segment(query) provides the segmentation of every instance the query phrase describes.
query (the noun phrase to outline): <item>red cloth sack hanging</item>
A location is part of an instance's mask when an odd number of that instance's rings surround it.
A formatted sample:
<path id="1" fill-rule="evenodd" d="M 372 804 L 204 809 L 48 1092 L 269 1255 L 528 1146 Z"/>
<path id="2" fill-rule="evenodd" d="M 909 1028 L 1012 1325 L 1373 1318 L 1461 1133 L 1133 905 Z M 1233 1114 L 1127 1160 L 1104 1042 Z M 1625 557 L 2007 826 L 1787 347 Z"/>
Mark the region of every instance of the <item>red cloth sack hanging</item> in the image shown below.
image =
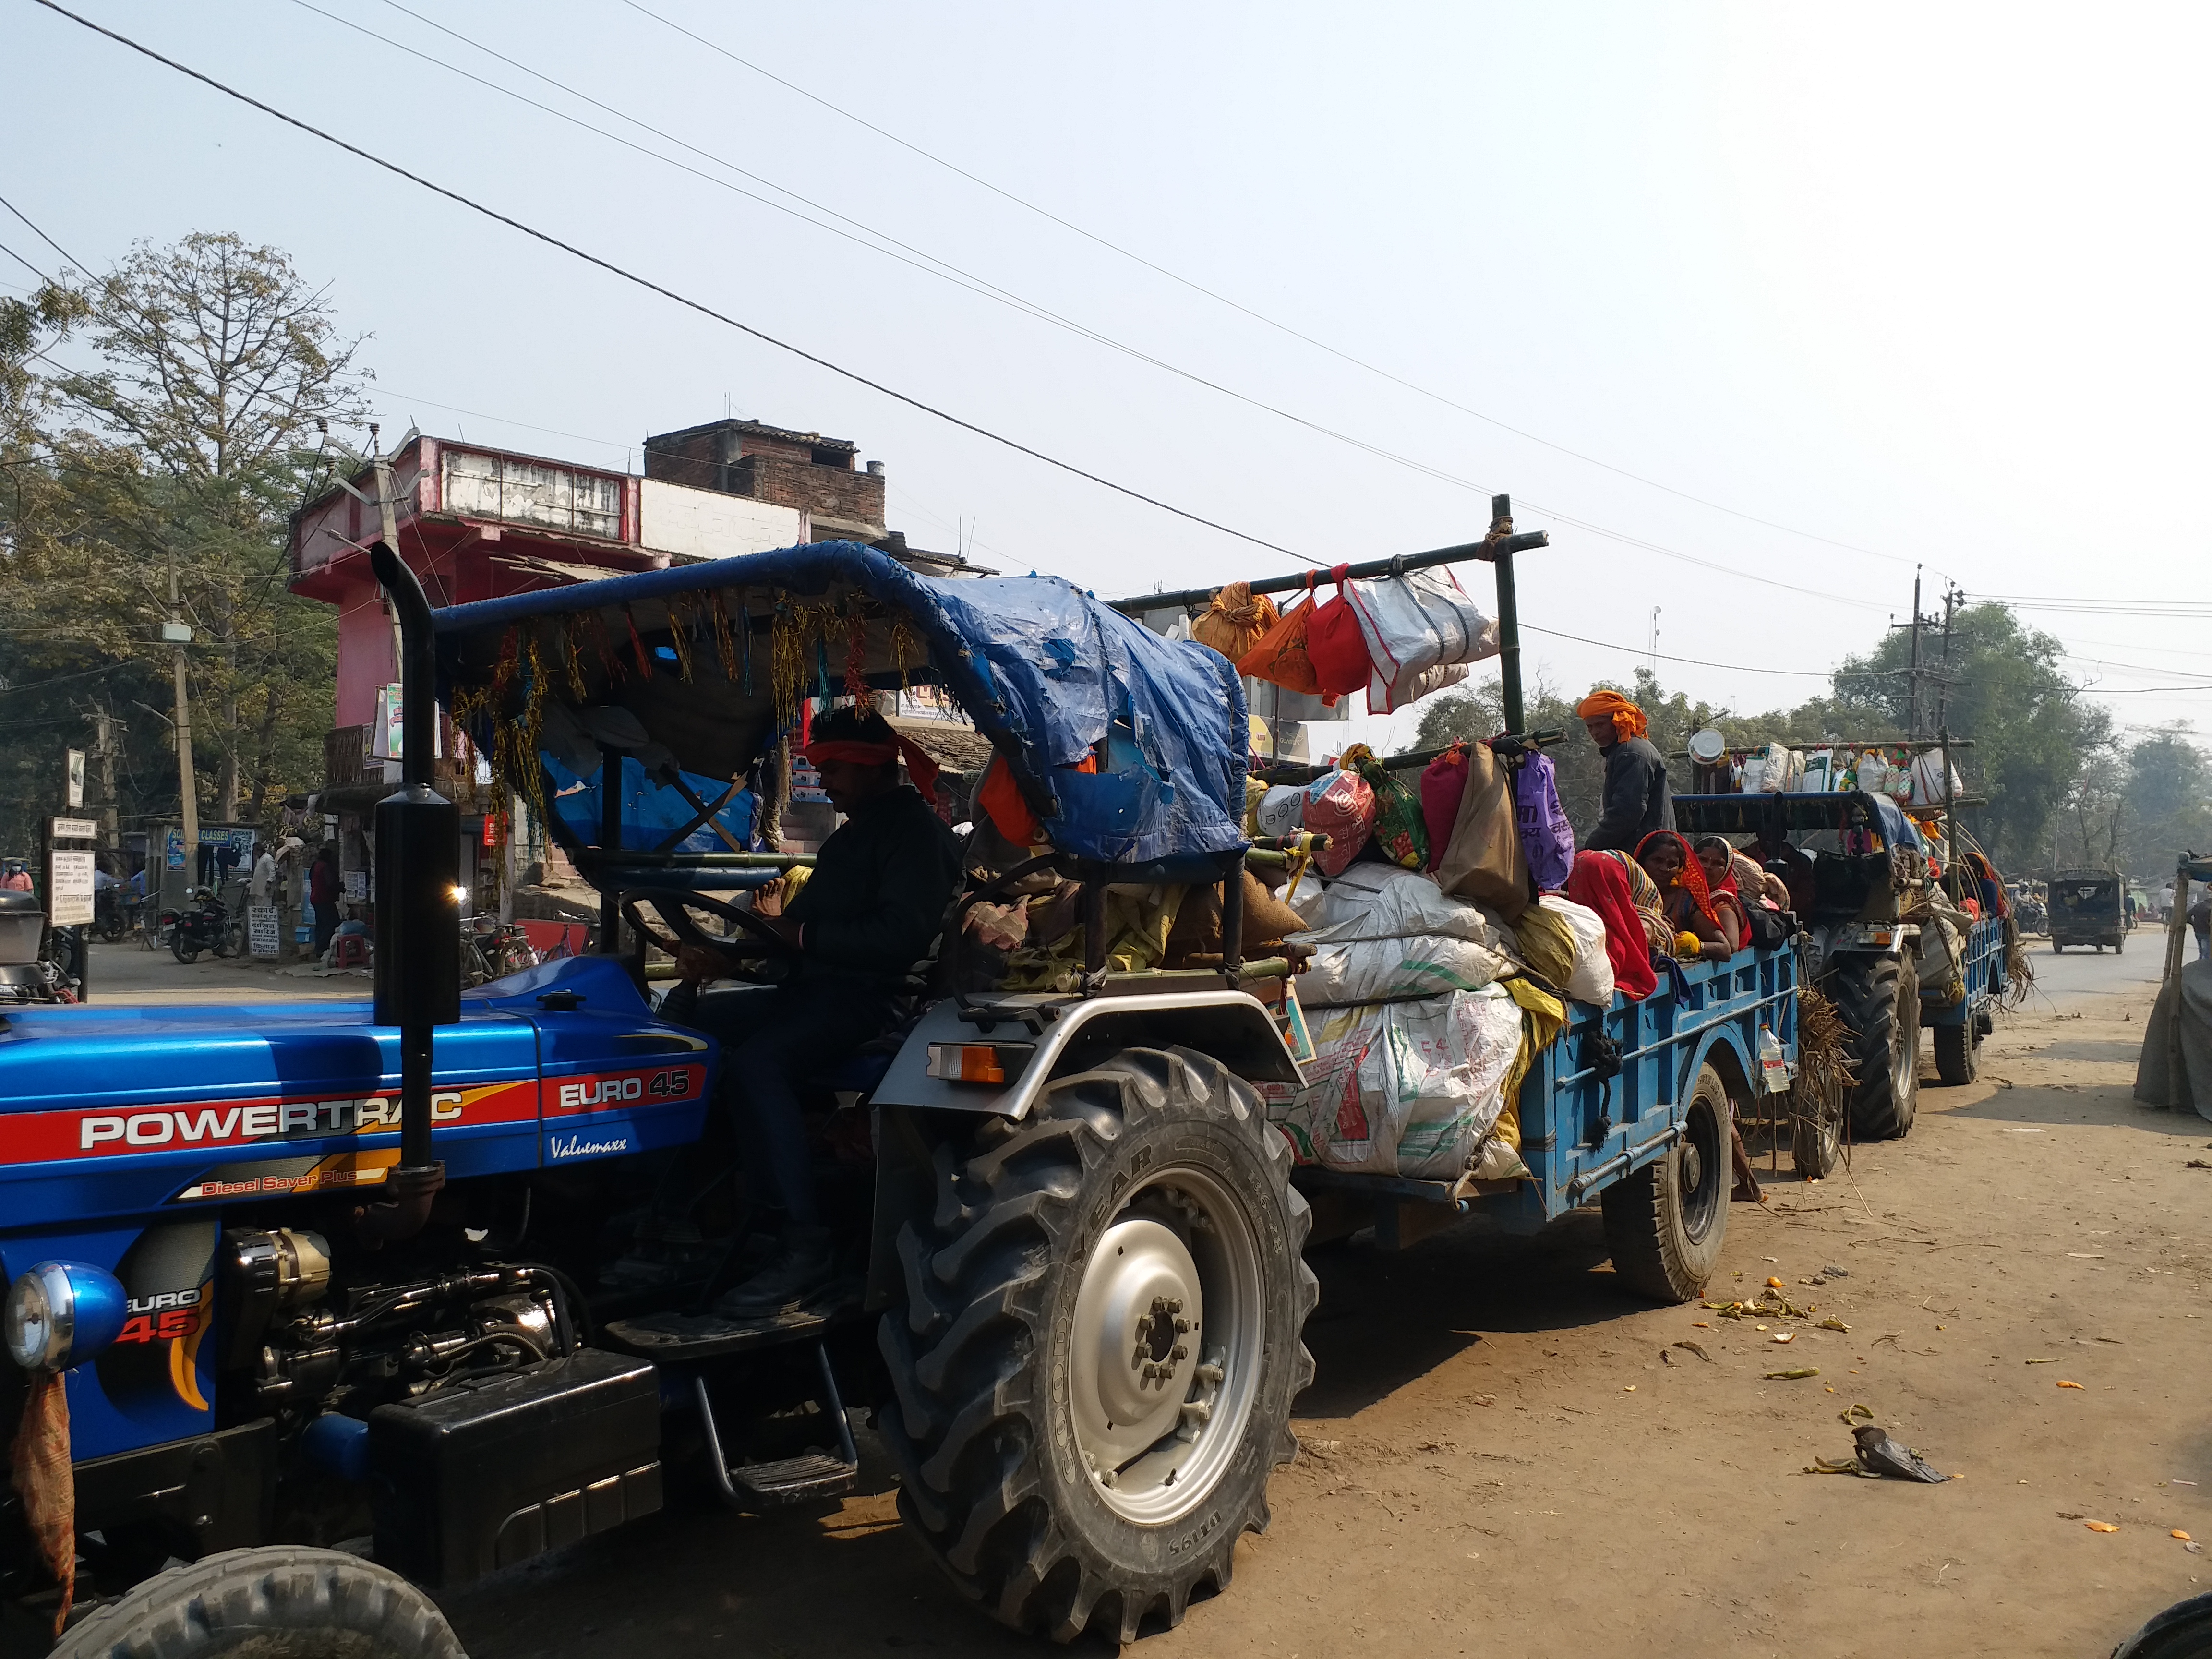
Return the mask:
<path id="1" fill-rule="evenodd" d="M 1419 783 L 1419 798 L 1429 849 L 1428 867 L 1432 871 L 1449 842 L 1465 793 L 1468 765 L 1467 745 L 1456 741 L 1424 769 Z"/>
<path id="2" fill-rule="evenodd" d="M 1338 696 L 1366 688 L 1374 670 L 1357 611 L 1347 592 L 1349 564 L 1339 564 L 1329 574 L 1338 585 L 1338 594 L 1316 610 L 1306 631 L 1306 649 L 1320 691 Z"/>
<path id="3" fill-rule="evenodd" d="M 1259 678 L 1294 692 L 1315 696 L 1322 690 L 1309 656 L 1308 630 L 1317 610 L 1311 592 L 1316 578 L 1309 578 L 1304 598 L 1293 608 L 1279 617 L 1236 663 L 1240 675 Z"/>

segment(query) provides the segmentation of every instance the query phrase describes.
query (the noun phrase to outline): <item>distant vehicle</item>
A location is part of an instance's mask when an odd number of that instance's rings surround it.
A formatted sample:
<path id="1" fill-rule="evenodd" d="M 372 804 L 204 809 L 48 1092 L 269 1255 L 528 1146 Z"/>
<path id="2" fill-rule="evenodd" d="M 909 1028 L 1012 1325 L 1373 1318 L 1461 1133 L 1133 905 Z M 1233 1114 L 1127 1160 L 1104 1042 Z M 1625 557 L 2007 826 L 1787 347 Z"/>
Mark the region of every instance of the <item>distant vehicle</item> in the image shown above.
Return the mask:
<path id="1" fill-rule="evenodd" d="M 2123 878 L 2115 872 L 2091 870 L 2060 871 L 2049 884 L 2049 927 L 2054 953 L 2071 945 L 2092 945 L 2100 953 L 2107 945 L 2117 953 L 2124 950 L 2125 927 L 2122 897 Z"/>

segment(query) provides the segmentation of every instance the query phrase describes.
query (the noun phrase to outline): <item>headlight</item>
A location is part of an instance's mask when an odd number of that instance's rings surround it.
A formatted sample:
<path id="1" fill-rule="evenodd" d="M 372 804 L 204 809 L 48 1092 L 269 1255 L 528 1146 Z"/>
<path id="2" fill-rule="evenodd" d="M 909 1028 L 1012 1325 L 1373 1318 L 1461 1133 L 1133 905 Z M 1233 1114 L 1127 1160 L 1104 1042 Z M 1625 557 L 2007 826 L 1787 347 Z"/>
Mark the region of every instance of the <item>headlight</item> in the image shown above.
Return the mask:
<path id="1" fill-rule="evenodd" d="M 24 1369 L 64 1370 L 93 1356 L 113 1342 L 128 1316 L 127 1297 L 120 1282 L 104 1269 L 78 1262 L 48 1261 L 37 1264 L 15 1279 L 9 1291 L 4 1314 L 4 1341 L 9 1358 Z"/>

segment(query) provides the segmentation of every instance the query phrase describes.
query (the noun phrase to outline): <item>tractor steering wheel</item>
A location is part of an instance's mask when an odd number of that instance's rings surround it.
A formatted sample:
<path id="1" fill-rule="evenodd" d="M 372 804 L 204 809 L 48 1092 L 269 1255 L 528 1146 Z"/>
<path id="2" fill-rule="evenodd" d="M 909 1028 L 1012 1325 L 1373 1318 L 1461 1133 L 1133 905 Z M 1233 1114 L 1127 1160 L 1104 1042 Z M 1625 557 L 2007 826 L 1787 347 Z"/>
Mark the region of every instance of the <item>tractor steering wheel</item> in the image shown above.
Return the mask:
<path id="1" fill-rule="evenodd" d="M 642 938 L 672 957 L 684 945 L 729 955 L 796 957 L 799 949 L 768 926 L 768 919 L 724 901 L 701 894 L 648 889 L 623 893 L 617 901 L 622 915 Z M 687 913 L 695 908 L 721 917 L 750 934 L 757 949 L 744 949 L 741 943 L 708 935 Z M 640 900 L 649 905 L 676 934 L 673 939 L 657 931 L 645 921 L 637 908 Z"/>

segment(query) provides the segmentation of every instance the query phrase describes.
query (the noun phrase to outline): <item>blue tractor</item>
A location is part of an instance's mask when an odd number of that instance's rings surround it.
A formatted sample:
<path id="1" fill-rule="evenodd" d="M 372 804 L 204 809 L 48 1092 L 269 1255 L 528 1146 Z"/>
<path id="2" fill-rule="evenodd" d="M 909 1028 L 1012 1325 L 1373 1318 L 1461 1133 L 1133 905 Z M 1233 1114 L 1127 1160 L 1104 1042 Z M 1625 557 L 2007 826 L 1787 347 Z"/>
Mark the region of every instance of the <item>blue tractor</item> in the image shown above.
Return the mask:
<path id="1" fill-rule="evenodd" d="M 1176 1623 L 1194 1595 L 1226 1584 L 1237 1537 L 1266 1523 L 1269 1472 L 1292 1455 L 1290 1405 L 1312 1370 L 1299 1336 L 1316 1288 L 1300 1256 L 1310 1219 L 1255 1085 L 1297 1078 L 1279 1020 L 1285 963 L 1242 958 L 1245 698 L 1230 665 L 1202 647 L 1165 641 L 1054 578 L 932 581 L 864 547 L 830 543 L 431 611 L 412 575 L 380 544 L 372 556 L 403 623 L 406 781 L 376 815 L 374 1002 L 178 1009 L 8 1009 L 0 1015 L 0 1263 L 7 1283 L 0 1436 L 12 1449 L 0 1510 L 0 1586 L 8 1618 L 54 1629 L 68 1655 L 331 1651 L 417 1658 L 459 1650 L 426 1595 L 656 1512 L 680 1485 L 750 1510 L 850 1490 L 858 1471 L 851 1413 L 865 1409 L 899 1467 L 904 1519 L 960 1589 L 1009 1625 L 1065 1638 Z M 962 906 L 1003 897 L 1042 865 L 1082 892 L 1085 941 L 1064 988 L 977 997 L 919 963 L 907 1025 L 867 1052 L 824 1056 L 817 1143 L 842 1195 L 843 1276 L 805 1305 L 746 1321 L 711 1311 L 732 1260 L 641 1282 L 610 1273 L 665 1184 L 731 1156 L 716 1045 L 654 1010 L 644 941 L 732 943 L 751 913 L 730 899 L 790 861 L 687 848 L 685 830 L 641 831 L 624 741 L 680 789 L 775 763 L 793 698 L 927 684 L 972 720 L 1055 850 L 972 883 Z M 430 787 L 435 703 L 534 801 L 602 780 L 596 830 L 544 814 L 603 897 L 602 955 L 551 962 L 462 994 L 455 952 L 457 808 Z M 1219 884 L 1223 942 L 1206 967 L 1120 973 L 1106 954 L 1106 889 Z"/>

